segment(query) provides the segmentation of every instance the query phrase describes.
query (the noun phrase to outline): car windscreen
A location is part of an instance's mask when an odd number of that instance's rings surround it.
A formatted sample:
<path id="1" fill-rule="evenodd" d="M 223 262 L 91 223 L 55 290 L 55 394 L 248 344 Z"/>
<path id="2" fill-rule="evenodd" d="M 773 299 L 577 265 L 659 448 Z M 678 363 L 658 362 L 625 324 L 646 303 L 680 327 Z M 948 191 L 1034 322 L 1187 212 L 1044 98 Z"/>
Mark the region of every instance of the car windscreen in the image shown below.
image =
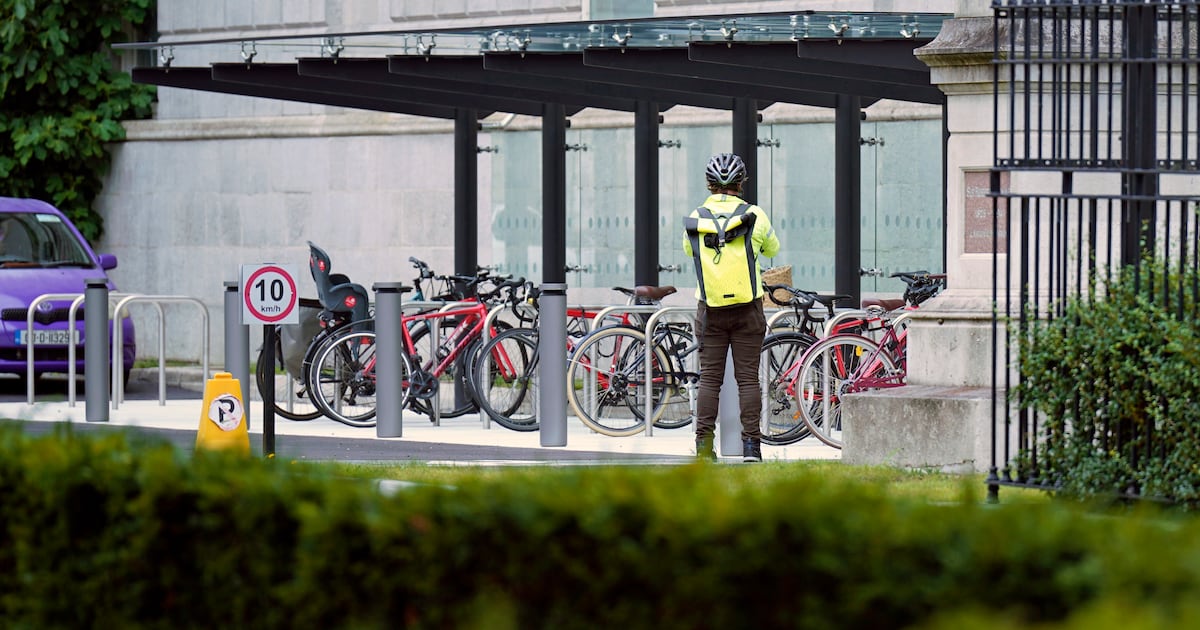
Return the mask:
<path id="1" fill-rule="evenodd" d="M 95 266 L 83 245 L 61 217 L 47 213 L 0 213 L 0 267 L 90 267 Z"/>

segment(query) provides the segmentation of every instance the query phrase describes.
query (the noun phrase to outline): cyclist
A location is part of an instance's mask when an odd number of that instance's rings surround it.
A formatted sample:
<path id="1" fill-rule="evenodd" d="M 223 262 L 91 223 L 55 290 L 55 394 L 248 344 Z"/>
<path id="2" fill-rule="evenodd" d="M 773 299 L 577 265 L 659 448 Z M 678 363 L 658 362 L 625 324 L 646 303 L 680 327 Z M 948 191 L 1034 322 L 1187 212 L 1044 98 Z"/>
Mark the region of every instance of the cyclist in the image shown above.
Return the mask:
<path id="1" fill-rule="evenodd" d="M 727 353 L 732 352 L 734 375 L 738 386 L 744 462 L 761 462 L 759 358 L 766 329 L 762 300 L 762 282 L 758 256 L 773 257 L 779 252 L 780 244 L 765 210 L 740 198 L 747 175 L 744 161 L 736 154 L 722 153 L 711 157 L 704 172 L 710 196 L 684 220 L 684 250 L 693 260 L 697 277 L 697 338 L 699 342 L 700 379 L 697 404 L 696 453 L 698 459 L 716 460 L 714 438 L 720 388 L 725 375 Z"/>

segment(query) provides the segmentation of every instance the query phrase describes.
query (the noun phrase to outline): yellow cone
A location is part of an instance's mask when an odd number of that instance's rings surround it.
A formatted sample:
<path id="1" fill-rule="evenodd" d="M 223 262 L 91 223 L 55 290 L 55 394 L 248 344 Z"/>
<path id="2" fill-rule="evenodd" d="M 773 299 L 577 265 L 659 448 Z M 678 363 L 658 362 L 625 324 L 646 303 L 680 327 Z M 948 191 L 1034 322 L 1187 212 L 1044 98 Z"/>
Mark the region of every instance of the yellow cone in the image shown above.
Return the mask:
<path id="1" fill-rule="evenodd" d="M 227 372 L 218 372 L 206 383 L 199 428 L 196 440 L 196 449 L 229 449 L 246 455 L 250 455 L 250 445 L 245 417 L 245 409 L 241 396 L 240 382 Z"/>

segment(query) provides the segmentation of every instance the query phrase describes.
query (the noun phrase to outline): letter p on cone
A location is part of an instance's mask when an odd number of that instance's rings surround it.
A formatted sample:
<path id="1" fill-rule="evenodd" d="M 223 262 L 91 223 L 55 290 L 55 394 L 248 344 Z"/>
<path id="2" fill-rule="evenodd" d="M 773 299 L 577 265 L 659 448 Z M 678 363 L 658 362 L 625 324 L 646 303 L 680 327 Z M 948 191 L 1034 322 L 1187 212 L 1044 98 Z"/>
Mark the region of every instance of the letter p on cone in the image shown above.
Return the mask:
<path id="1" fill-rule="evenodd" d="M 227 449 L 246 455 L 250 455 L 250 445 L 245 416 L 245 409 L 241 396 L 240 382 L 227 372 L 219 372 L 206 382 L 200 423 L 195 445 L 197 450 L 206 449 Z"/>

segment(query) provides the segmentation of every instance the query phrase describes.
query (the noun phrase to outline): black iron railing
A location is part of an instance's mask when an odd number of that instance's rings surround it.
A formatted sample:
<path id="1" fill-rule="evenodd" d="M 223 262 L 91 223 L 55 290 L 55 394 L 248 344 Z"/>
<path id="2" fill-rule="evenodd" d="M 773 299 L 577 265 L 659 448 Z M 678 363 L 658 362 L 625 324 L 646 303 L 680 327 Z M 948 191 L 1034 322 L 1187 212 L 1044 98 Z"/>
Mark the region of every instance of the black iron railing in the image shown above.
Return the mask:
<path id="1" fill-rule="evenodd" d="M 1178 270 L 1196 269 L 1198 258 L 1197 198 L 1200 193 L 1200 104 L 1196 100 L 1200 77 L 1200 8 L 1195 1 L 998 0 L 994 4 L 994 159 L 989 181 L 993 212 L 994 256 L 994 382 L 996 394 L 992 468 L 989 483 L 993 498 L 1000 485 L 1051 486 L 1062 481 L 1038 476 L 1038 458 L 1062 436 L 1038 428 L 1045 419 L 1011 395 L 1025 376 L 1017 369 L 1016 342 L 1032 324 L 1061 317 L 1068 299 L 1091 296 L 1123 267 L 1139 268 L 1149 256 L 1165 262 L 1167 271 L 1144 284 L 1150 298 L 1173 304 L 1187 301 L 1166 299 L 1190 292 L 1192 304 L 1198 287 L 1180 285 Z M 1130 427 L 1102 426 L 1096 431 L 1116 453 L 1132 445 Z M 1154 455 L 1136 452 L 1135 459 Z"/>

